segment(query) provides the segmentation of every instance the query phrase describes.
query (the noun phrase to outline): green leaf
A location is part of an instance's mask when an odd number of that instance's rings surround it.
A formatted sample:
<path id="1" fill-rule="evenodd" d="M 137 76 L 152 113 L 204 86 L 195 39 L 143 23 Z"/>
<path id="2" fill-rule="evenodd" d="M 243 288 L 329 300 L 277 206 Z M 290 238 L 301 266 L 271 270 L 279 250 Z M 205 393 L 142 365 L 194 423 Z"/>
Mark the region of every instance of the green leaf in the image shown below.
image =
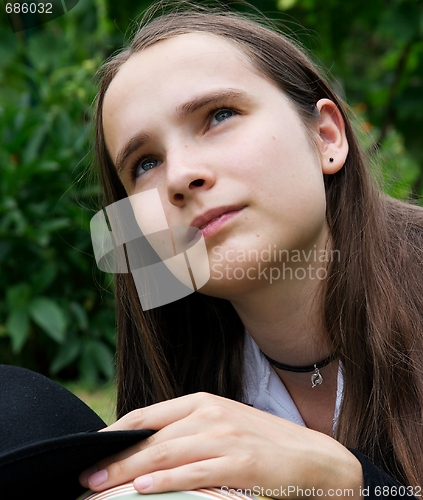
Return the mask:
<path id="1" fill-rule="evenodd" d="M 79 303 L 75 302 L 71 302 L 69 306 L 69 307 L 71 311 L 74 315 L 78 323 L 79 330 L 80 329 L 84 331 L 87 330 L 88 326 L 88 318 L 85 310 Z"/>
<path id="2" fill-rule="evenodd" d="M 12 310 L 7 319 L 6 326 L 8 332 L 11 339 L 13 353 L 17 354 L 20 352 L 28 337 L 29 331 L 29 320 L 28 313 L 26 307 L 19 307 L 19 308 Z"/>
<path id="3" fill-rule="evenodd" d="M 297 2 L 297 0 L 278 0 L 277 3 L 277 8 L 282 11 L 285 11 L 290 9 L 295 6 L 295 5 Z"/>
<path id="4" fill-rule="evenodd" d="M 39 226 L 39 230 L 43 232 L 48 233 L 54 232 L 64 228 L 69 227 L 71 222 L 69 218 L 58 218 L 47 222 L 45 222 Z"/>
<path id="5" fill-rule="evenodd" d="M 9 309 L 17 309 L 25 305 L 28 301 L 31 294 L 30 286 L 26 283 L 20 283 L 13 286 L 8 289 L 6 293 L 6 298 Z"/>
<path id="6" fill-rule="evenodd" d="M 80 356 L 78 365 L 79 371 L 83 379 L 88 385 L 93 386 L 97 384 L 99 380 L 98 371 L 96 363 L 94 363 L 92 355 L 93 351 L 91 342 L 88 341 L 83 343 L 81 356 Z"/>
<path id="7" fill-rule="evenodd" d="M 74 337 L 60 347 L 58 353 L 52 362 L 50 368 L 51 374 L 55 375 L 61 370 L 69 365 L 76 360 L 80 352 L 81 342 L 77 337 Z"/>
<path id="8" fill-rule="evenodd" d="M 43 292 L 47 289 L 56 277 L 57 273 L 57 266 L 56 262 L 51 261 L 44 265 L 41 270 L 33 274 L 31 281 L 34 294 L 39 294 Z"/>
<path id="9" fill-rule="evenodd" d="M 100 341 L 94 340 L 87 340 L 83 342 L 82 356 L 80 360 L 80 369 L 84 379 L 88 381 L 92 385 L 98 383 L 100 375 L 108 379 L 112 379 L 115 372 L 113 354 L 106 344 Z"/>
<path id="10" fill-rule="evenodd" d="M 22 162 L 25 163 L 33 162 L 39 155 L 42 144 L 46 138 L 48 129 L 47 124 L 40 124 L 31 135 L 25 148 L 24 153 L 22 157 Z"/>
<path id="11" fill-rule="evenodd" d="M 60 344 L 64 342 L 65 338 L 67 322 L 66 317 L 61 307 L 55 302 L 50 299 L 42 297 L 40 297 L 31 301 L 29 307 L 29 313 L 34 322 L 40 327 L 54 340 Z"/>
<path id="12" fill-rule="evenodd" d="M 92 343 L 93 357 L 99 370 L 106 378 L 111 379 L 114 375 L 115 368 L 114 367 L 113 355 L 110 349 L 106 345 L 106 344 L 100 341 L 93 341 Z"/>

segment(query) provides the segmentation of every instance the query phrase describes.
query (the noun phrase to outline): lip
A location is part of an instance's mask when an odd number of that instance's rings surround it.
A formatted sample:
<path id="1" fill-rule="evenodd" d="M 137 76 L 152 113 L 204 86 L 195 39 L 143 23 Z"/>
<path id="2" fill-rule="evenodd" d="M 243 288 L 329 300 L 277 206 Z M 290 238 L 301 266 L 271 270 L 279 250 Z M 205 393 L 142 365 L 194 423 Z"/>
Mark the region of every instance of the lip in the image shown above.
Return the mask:
<path id="1" fill-rule="evenodd" d="M 210 236 L 216 232 L 225 221 L 229 219 L 244 208 L 246 205 L 238 206 L 224 206 L 211 209 L 201 215 L 196 217 L 191 221 L 190 226 L 196 227 L 202 231 L 204 236 Z"/>

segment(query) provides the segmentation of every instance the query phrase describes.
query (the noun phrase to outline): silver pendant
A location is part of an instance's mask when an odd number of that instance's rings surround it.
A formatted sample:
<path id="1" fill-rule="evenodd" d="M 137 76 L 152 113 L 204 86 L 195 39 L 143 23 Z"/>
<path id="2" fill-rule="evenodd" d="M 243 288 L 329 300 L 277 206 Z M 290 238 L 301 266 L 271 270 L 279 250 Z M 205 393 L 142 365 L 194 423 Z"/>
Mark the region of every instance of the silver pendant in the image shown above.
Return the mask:
<path id="1" fill-rule="evenodd" d="M 314 368 L 315 368 L 315 372 L 312 374 L 311 379 L 312 388 L 314 388 L 318 385 L 321 385 L 323 381 L 323 378 L 315 363 Z"/>

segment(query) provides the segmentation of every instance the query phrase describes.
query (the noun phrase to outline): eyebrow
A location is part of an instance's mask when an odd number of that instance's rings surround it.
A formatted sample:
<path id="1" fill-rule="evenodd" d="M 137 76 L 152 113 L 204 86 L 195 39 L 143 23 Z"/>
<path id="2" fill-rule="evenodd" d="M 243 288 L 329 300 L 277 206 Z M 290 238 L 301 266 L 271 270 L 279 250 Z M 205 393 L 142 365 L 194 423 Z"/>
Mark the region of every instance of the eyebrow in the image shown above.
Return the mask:
<path id="1" fill-rule="evenodd" d="M 195 98 L 186 103 L 181 105 L 176 108 L 176 117 L 179 119 L 185 118 L 188 115 L 195 112 L 211 103 L 221 101 L 226 99 L 229 100 L 241 99 L 242 98 L 246 99 L 248 95 L 245 91 L 236 89 L 228 88 L 219 90 L 213 91 Z"/>
<path id="2" fill-rule="evenodd" d="M 130 139 L 118 153 L 116 159 L 116 169 L 118 174 L 120 174 L 124 168 L 127 160 L 131 155 L 145 144 L 151 140 L 151 135 L 144 133 L 138 133 Z"/>
<path id="3" fill-rule="evenodd" d="M 248 93 L 238 89 L 226 88 L 209 92 L 194 98 L 191 100 L 177 107 L 175 114 L 176 118 L 180 120 L 206 106 L 212 103 L 227 100 L 248 99 Z M 151 136 L 147 133 L 142 132 L 135 135 L 130 139 L 128 141 L 118 153 L 116 159 L 116 169 L 118 174 L 120 174 L 124 168 L 127 160 L 132 154 L 148 142 L 152 140 Z"/>

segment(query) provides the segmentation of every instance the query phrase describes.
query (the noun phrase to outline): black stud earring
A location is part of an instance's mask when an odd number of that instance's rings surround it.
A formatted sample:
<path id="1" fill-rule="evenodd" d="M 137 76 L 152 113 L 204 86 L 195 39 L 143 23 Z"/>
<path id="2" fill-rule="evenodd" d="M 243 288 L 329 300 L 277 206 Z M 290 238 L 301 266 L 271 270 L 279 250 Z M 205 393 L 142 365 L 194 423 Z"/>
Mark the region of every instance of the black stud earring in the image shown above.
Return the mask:
<path id="1" fill-rule="evenodd" d="M 329 163 L 330 161 L 332 163 L 334 160 L 333 156 L 332 158 L 331 156 L 329 159 Z"/>

